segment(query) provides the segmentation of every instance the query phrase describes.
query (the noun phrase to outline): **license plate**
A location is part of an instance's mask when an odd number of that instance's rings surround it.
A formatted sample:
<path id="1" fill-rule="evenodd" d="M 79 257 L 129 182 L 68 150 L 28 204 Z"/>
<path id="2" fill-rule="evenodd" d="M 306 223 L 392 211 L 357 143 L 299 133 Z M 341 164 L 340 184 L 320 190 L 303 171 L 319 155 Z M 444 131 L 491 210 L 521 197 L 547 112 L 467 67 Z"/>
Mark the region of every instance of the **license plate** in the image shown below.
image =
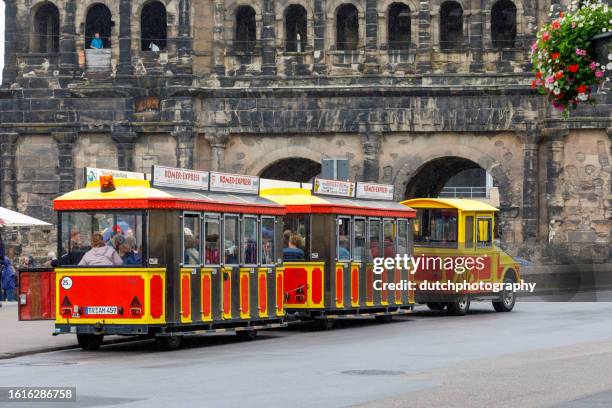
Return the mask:
<path id="1" fill-rule="evenodd" d="M 118 310 L 117 306 L 92 306 L 86 308 L 86 314 L 91 315 L 111 315 L 118 314 Z"/>

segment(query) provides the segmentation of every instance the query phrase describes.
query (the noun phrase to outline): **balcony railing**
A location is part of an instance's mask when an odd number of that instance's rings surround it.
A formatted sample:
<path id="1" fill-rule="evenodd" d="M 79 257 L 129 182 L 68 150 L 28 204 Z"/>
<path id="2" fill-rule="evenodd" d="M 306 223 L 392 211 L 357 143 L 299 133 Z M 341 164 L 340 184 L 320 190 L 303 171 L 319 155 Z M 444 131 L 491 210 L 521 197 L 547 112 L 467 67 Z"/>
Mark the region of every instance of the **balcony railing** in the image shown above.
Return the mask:
<path id="1" fill-rule="evenodd" d="M 496 187 L 487 187 L 483 186 L 473 187 L 444 187 L 440 193 L 438 198 L 491 198 L 491 190 Z"/>

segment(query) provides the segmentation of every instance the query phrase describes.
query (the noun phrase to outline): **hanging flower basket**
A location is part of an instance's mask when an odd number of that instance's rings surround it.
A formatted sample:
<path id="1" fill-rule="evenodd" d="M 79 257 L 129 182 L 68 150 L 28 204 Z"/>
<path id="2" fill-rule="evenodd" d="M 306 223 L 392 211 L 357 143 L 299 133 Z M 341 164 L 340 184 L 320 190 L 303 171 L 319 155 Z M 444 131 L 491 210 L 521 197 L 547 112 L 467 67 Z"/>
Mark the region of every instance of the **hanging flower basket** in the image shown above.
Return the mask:
<path id="1" fill-rule="evenodd" d="M 564 117 L 568 117 L 570 106 L 575 108 L 581 103 L 596 104 L 592 92 L 605 80 L 609 81 L 612 68 L 612 54 L 606 55 L 601 59 L 596 58 L 596 45 L 599 50 L 609 47 L 609 34 L 612 29 L 612 8 L 601 1 L 584 2 L 580 7 L 575 0 L 567 12 L 560 11 L 557 18 L 539 30 L 536 41 L 531 47 L 532 62 L 536 77 L 532 82 L 532 87 L 547 95 L 553 106 L 562 112 Z"/>

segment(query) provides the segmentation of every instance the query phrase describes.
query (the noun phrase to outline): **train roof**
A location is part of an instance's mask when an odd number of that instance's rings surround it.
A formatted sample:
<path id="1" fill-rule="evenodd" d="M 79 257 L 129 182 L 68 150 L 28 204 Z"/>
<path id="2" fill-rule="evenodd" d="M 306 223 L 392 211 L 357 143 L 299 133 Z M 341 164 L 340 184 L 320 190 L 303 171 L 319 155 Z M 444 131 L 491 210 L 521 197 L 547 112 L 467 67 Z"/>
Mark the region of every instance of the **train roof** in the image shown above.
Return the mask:
<path id="1" fill-rule="evenodd" d="M 418 209 L 424 208 L 449 209 L 457 209 L 463 211 L 478 211 L 497 212 L 499 209 L 483 202 L 474 199 L 440 198 L 419 198 L 402 201 L 401 204 Z"/>
<path id="2" fill-rule="evenodd" d="M 371 200 L 314 195 L 312 194 L 311 190 L 294 187 L 286 187 L 282 188 L 273 188 L 262 190 L 260 195 L 277 203 L 286 206 L 286 213 L 321 213 L 347 215 L 387 217 L 412 218 L 416 217 L 416 211 L 413 209 L 393 201 Z"/>
<path id="3" fill-rule="evenodd" d="M 69 192 L 55 199 L 54 210 L 120 210 L 143 209 L 156 209 L 181 210 L 260 214 L 281 215 L 285 213 L 284 207 L 273 201 L 253 194 L 238 194 L 159 188 L 151 188 L 149 180 L 139 180 L 114 178 L 115 190 L 108 192 L 101 192 L 100 181 L 96 180 L 88 183 L 85 188 Z"/>

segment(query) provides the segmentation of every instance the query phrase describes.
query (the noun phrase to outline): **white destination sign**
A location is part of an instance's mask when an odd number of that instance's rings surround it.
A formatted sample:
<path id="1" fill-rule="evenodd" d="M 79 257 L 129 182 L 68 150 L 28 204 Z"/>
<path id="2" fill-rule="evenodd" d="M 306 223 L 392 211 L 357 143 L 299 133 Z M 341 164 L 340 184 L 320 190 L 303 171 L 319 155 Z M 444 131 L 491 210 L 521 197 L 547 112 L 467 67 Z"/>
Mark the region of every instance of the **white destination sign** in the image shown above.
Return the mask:
<path id="1" fill-rule="evenodd" d="M 125 171 L 109 169 L 86 167 L 85 170 L 85 181 L 86 183 L 99 180 L 100 176 L 105 175 L 111 175 L 115 178 L 145 180 L 145 174 L 143 173 Z"/>
<path id="2" fill-rule="evenodd" d="M 356 189 L 356 197 L 359 198 L 373 199 L 388 200 L 393 200 L 394 194 L 394 185 L 388 185 L 372 183 L 366 183 L 358 182 Z"/>
<path id="3" fill-rule="evenodd" d="M 153 166 L 153 186 L 158 187 L 162 187 L 179 188 L 195 190 L 208 190 L 209 173 L 205 171 L 199 171 L 186 169 L 174 168 L 162 166 Z"/>
<path id="4" fill-rule="evenodd" d="M 355 182 L 322 179 L 316 178 L 313 187 L 313 193 L 321 195 L 329 195 L 345 197 L 354 197 L 355 191 Z"/>
<path id="5" fill-rule="evenodd" d="M 260 182 L 259 177 L 255 176 L 210 172 L 210 191 L 243 193 L 258 194 L 259 192 Z"/>

